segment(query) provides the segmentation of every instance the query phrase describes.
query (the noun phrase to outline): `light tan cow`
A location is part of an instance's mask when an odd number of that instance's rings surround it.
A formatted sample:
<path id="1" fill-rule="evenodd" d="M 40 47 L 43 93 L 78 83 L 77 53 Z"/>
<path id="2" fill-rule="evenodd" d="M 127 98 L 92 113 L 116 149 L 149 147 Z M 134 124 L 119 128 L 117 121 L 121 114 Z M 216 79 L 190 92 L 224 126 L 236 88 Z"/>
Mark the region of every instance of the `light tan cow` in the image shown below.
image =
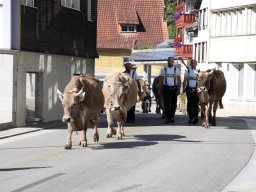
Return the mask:
<path id="1" fill-rule="evenodd" d="M 105 99 L 105 106 L 107 114 L 108 127 L 107 132 L 107 137 L 111 137 L 116 134 L 116 138 L 121 140 L 124 135 L 123 122 L 125 121 L 127 116 L 127 112 L 130 108 L 136 104 L 137 97 L 138 91 L 137 83 L 127 74 L 125 73 L 114 73 L 114 74 L 110 76 L 106 76 L 104 81 L 103 88 L 103 92 Z M 113 115 L 115 119 L 116 119 L 118 127 L 116 132 L 113 122 Z"/>
<path id="2" fill-rule="evenodd" d="M 58 90 L 59 97 L 62 102 L 64 110 L 64 114 L 62 120 L 68 124 L 68 131 L 67 140 L 66 144 L 65 149 L 72 149 L 72 132 L 75 130 L 81 131 L 80 140 L 79 144 L 86 148 L 87 142 L 86 133 L 89 122 L 90 122 L 94 129 L 94 142 L 97 142 L 99 140 L 99 136 L 97 128 L 98 128 L 98 124 L 99 114 L 102 109 L 104 105 L 104 97 L 102 91 L 102 87 L 97 79 L 89 75 L 78 75 L 72 77 L 70 81 L 62 93 Z"/>

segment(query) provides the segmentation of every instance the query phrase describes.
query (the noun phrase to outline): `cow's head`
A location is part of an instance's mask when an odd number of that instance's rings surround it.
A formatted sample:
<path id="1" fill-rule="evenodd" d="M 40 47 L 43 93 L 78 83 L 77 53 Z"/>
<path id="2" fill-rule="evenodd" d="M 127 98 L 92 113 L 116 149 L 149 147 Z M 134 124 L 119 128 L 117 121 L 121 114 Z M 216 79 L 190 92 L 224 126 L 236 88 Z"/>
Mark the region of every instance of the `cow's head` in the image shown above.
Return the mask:
<path id="1" fill-rule="evenodd" d="M 106 84 L 109 97 L 108 99 L 109 101 L 109 106 L 112 111 L 116 110 L 120 110 L 121 105 L 124 103 L 125 96 L 126 96 L 128 91 L 129 85 L 129 81 L 127 80 L 124 82 L 114 82 L 116 83 L 105 82 Z"/>
<path id="2" fill-rule="evenodd" d="M 77 115 L 79 115 L 83 109 L 82 102 L 83 101 L 85 96 L 85 91 L 84 93 L 83 88 L 78 92 L 76 88 L 64 93 L 61 93 L 58 89 L 57 92 L 58 94 L 63 106 L 64 112 L 64 114 L 62 120 L 63 122 L 72 123 Z"/>
<path id="3" fill-rule="evenodd" d="M 213 73 L 213 70 L 207 70 L 209 71 L 201 72 L 197 73 L 197 92 L 199 99 L 201 105 L 207 105 L 209 101 L 209 95 L 208 91 L 210 88 L 210 81 L 212 77 Z"/>

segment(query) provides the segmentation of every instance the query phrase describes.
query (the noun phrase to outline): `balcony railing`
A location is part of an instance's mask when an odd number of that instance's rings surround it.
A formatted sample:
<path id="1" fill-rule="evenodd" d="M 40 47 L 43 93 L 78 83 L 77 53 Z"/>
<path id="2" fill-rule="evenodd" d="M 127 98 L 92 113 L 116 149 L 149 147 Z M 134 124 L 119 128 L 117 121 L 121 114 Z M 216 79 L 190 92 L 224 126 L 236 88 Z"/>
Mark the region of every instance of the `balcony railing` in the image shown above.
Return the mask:
<path id="1" fill-rule="evenodd" d="M 182 14 L 176 22 L 176 27 L 178 26 L 182 26 L 186 24 L 190 24 L 192 25 L 196 20 L 194 15 L 188 14 Z"/>
<path id="2" fill-rule="evenodd" d="M 185 44 L 181 45 L 182 46 L 178 48 L 177 47 L 175 52 L 177 56 L 185 57 L 189 58 L 187 57 L 192 57 L 193 46 L 191 45 L 183 45 Z"/>

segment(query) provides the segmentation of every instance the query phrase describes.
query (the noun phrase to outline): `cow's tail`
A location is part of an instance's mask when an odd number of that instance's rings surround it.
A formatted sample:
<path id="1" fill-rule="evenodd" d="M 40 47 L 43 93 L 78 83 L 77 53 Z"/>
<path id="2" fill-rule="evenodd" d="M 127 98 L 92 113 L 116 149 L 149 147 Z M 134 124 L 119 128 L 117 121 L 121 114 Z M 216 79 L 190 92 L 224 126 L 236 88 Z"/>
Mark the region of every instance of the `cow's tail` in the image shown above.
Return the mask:
<path id="1" fill-rule="evenodd" d="M 223 99 L 219 100 L 219 108 L 222 109 L 224 108 L 222 101 L 222 100 Z"/>

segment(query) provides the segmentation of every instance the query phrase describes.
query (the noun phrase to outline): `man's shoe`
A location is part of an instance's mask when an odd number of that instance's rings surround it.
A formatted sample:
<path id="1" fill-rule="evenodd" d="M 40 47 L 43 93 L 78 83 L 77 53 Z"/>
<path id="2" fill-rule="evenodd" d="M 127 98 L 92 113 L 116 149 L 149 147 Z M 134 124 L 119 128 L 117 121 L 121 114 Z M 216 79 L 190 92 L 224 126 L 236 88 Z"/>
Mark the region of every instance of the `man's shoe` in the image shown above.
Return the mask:
<path id="1" fill-rule="evenodd" d="M 168 120 L 167 118 L 164 123 L 167 124 L 171 123 L 170 122 L 169 118 Z"/>
<path id="2" fill-rule="evenodd" d="M 197 119 L 199 118 L 193 118 L 192 122 L 193 124 L 197 124 L 199 120 Z"/>

